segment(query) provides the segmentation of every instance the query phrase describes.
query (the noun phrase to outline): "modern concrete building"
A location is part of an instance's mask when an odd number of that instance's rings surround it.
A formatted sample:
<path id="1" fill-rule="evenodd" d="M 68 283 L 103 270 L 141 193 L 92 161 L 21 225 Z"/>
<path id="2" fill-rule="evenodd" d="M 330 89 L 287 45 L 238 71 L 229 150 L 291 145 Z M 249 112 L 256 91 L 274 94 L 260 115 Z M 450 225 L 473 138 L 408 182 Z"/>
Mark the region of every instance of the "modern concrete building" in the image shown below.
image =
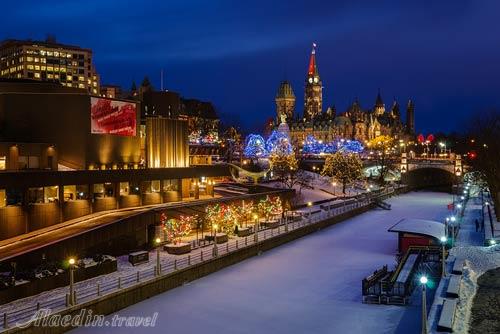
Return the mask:
<path id="1" fill-rule="evenodd" d="M 99 77 L 93 64 L 92 57 L 92 50 L 76 46 L 57 43 L 54 37 L 50 37 L 45 41 L 19 40 L 6 40 L 0 43 L 0 77 L 5 78 L 30 79 L 49 82 L 57 82 L 64 86 L 85 89 L 88 93 L 96 95 L 100 94 Z"/>

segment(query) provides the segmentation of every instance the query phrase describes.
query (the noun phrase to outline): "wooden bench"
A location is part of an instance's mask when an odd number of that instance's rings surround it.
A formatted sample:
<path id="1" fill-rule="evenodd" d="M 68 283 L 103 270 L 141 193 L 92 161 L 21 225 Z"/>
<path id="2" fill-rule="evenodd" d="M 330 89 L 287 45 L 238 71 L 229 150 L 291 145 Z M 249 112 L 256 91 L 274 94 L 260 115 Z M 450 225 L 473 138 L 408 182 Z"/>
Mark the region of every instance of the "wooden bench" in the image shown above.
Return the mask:
<path id="1" fill-rule="evenodd" d="M 437 327 L 437 331 L 453 332 L 453 326 L 455 315 L 457 303 L 457 299 L 444 299 L 442 307 L 440 316 Z"/>
<path id="2" fill-rule="evenodd" d="M 459 296 L 460 287 L 461 277 L 460 275 L 451 275 L 450 279 L 449 280 L 447 289 L 446 294 L 447 297 L 456 298 L 460 297 Z"/>
<path id="3" fill-rule="evenodd" d="M 452 274 L 460 275 L 463 273 L 464 261 L 465 263 L 464 259 L 456 258 L 454 262 L 454 264 L 452 270 Z"/>

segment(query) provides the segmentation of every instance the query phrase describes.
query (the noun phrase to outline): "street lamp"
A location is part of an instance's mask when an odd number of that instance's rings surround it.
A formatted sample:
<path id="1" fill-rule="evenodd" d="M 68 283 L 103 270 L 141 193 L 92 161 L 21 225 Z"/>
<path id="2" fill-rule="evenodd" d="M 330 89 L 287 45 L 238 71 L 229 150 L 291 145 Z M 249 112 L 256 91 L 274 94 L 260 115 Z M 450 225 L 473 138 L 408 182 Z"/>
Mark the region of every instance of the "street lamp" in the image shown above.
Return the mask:
<path id="1" fill-rule="evenodd" d="M 158 236 L 155 240 L 156 252 L 156 274 L 158 277 L 161 273 L 160 262 L 160 246 L 161 240 Z"/>
<path id="2" fill-rule="evenodd" d="M 421 333 L 423 334 L 427 334 L 427 321 L 426 300 L 426 285 L 428 281 L 427 277 L 425 275 L 420 277 L 420 283 L 422 287 L 422 324 Z"/>
<path id="3" fill-rule="evenodd" d="M 333 194 L 335 197 L 335 188 L 337 184 L 334 180 L 332 183 L 333 190 Z"/>
<path id="4" fill-rule="evenodd" d="M 75 304 L 74 293 L 74 266 L 76 262 L 75 258 L 69 258 L 68 262 L 69 264 L 69 274 L 70 278 L 69 293 L 69 305 L 72 306 Z"/>
<path id="5" fill-rule="evenodd" d="M 258 220 L 259 218 L 257 214 L 255 214 L 254 213 L 253 218 L 255 222 L 255 224 L 254 231 L 255 229 L 254 236 L 254 240 L 257 244 L 258 240 Z"/>
<path id="6" fill-rule="evenodd" d="M 442 236 L 440 239 L 442 246 L 442 277 L 444 277 L 446 276 L 445 259 L 445 246 L 447 241 L 447 237 L 446 236 Z"/>
<path id="7" fill-rule="evenodd" d="M 218 224 L 214 224 L 212 225 L 213 229 L 213 236 L 214 246 L 213 251 L 214 257 L 216 257 L 218 256 L 217 239 L 217 234 Z"/>
<path id="8" fill-rule="evenodd" d="M 310 202 L 307 202 L 307 205 L 309 209 L 308 214 L 309 221 L 311 218 L 311 212 L 312 202 L 308 201 Z"/>
<path id="9" fill-rule="evenodd" d="M 490 246 L 495 246 L 496 244 L 496 240 L 492 239 L 489 241 Z"/>

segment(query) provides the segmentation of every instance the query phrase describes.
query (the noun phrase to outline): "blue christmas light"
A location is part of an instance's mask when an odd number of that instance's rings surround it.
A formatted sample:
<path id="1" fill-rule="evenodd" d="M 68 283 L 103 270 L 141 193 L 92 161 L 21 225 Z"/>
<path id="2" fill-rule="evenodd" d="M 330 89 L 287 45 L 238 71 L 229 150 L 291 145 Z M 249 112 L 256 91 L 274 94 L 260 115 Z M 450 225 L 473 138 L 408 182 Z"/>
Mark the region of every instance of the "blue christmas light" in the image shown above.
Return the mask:
<path id="1" fill-rule="evenodd" d="M 277 154 L 288 155 L 293 153 L 293 148 L 291 144 L 288 136 L 284 133 L 280 131 L 273 130 L 271 134 L 266 143 L 266 150 L 269 155 Z"/>
<path id="2" fill-rule="evenodd" d="M 258 158 L 267 156 L 267 152 L 265 146 L 265 142 L 262 136 L 255 134 L 251 134 L 246 137 L 245 144 L 244 155 L 249 158 Z"/>
<path id="3" fill-rule="evenodd" d="M 364 148 L 360 142 L 356 140 L 347 140 L 343 139 L 337 140 L 327 143 L 323 143 L 315 139 L 313 135 L 308 135 L 304 143 L 302 151 L 303 154 L 311 154 L 315 155 L 324 154 L 332 154 L 337 152 L 354 153 L 361 153 Z"/>

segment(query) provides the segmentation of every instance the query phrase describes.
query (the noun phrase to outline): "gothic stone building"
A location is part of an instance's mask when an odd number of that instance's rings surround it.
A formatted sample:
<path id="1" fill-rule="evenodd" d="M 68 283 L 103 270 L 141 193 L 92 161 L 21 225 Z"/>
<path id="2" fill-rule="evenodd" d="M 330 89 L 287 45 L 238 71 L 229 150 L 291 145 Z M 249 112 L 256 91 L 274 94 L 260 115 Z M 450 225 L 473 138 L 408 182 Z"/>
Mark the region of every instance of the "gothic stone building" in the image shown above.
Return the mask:
<path id="1" fill-rule="evenodd" d="M 315 45 L 313 45 L 307 74 L 305 82 L 304 109 L 302 119 L 295 112 L 295 95 L 291 86 L 287 81 L 281 82 L 275 99 L 276 105 L 277 123 L 285 119 L 289 126 L 291 139 L 299 147 L 308 135 L 313 135 L 316 139 L 326 142 L 332 141 L 338 138 L 354 139 L 364 142 L 380 135 L 389 135 L 401 138 L 414 134 L 414 103 L 409 99 L 406 109 L 406 124 L 402 121 L 399 103 L 395 100 L 387 111 L 379 90 L 373 109 L 364 110 L 356 98 L 345 112 L 337 114 L 335 107 L 329 107 L 324 113 L 322 109 L 322 83 L 317 66 Z"/>

